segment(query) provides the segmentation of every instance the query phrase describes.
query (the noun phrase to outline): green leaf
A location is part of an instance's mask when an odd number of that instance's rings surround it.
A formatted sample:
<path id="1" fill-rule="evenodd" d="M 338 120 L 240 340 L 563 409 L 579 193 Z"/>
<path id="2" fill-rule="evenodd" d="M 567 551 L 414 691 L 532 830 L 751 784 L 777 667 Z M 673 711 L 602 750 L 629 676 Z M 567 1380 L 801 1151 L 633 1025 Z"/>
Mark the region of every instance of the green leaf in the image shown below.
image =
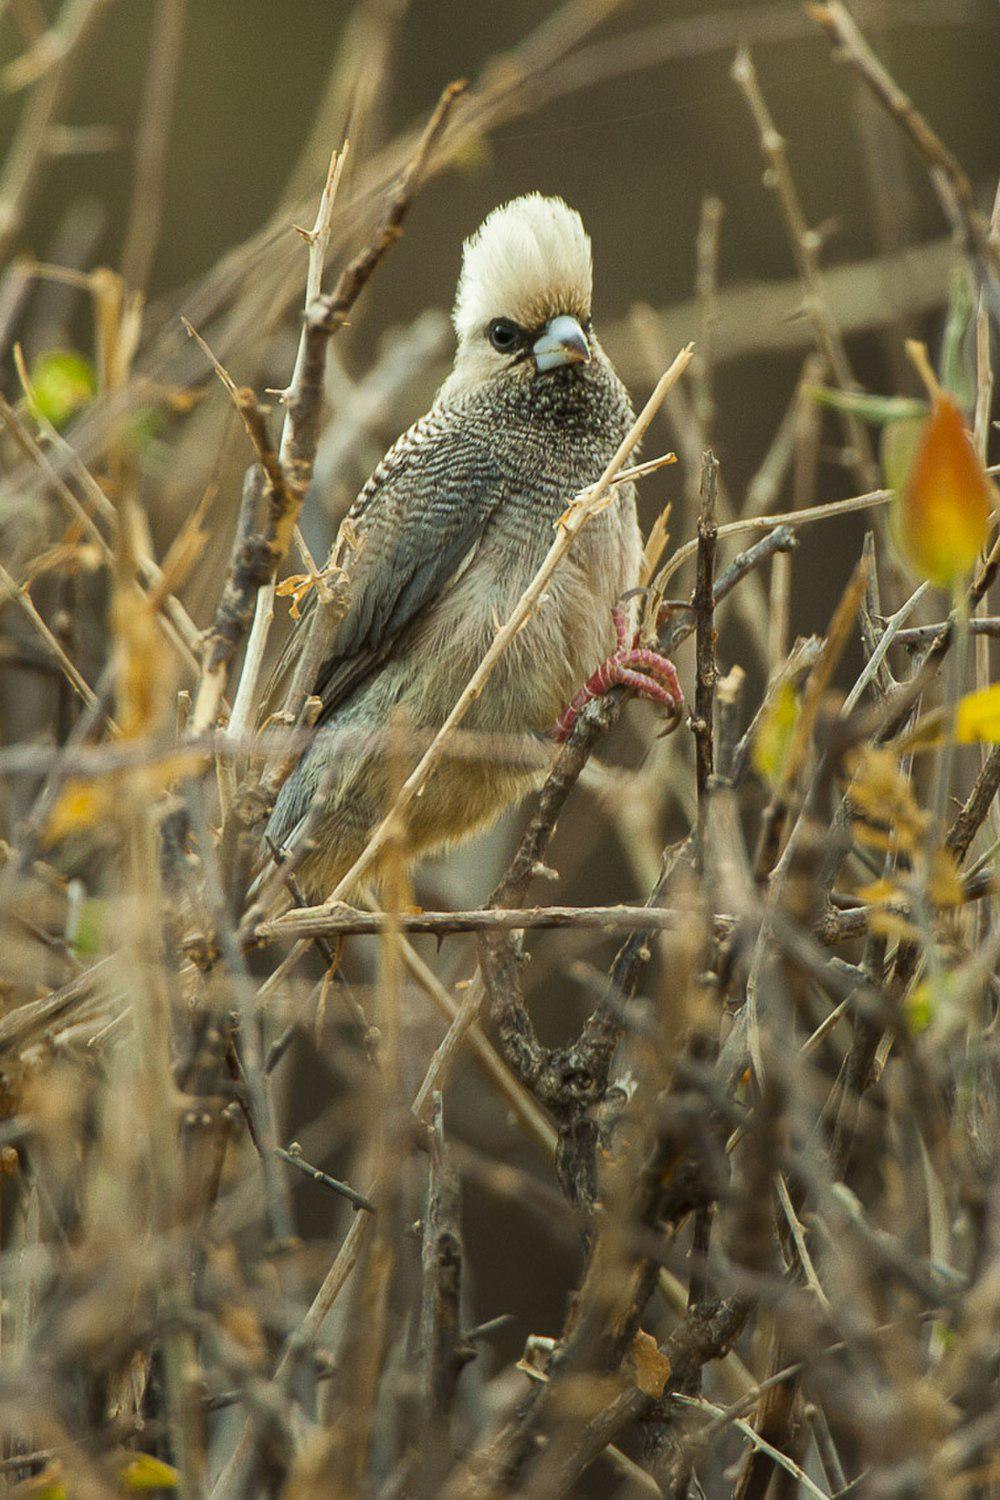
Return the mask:
<path id="1" fill-rule="evenodd" d="M 800 708 L 799 698 L 792 683 L 786 680 L 778 688 L 762 715 L 752 746 L 752 762 L 756 771 L 773 788 L 780 783 Z"/>
<path id="2" fill-rule="evenodd" d="M 955 397 L 957 403 L 967 411 L 973 407 L 976 397 L 974 358 L 971 351 L 971 331 L 975 310 L 969 273 L 964 266 L 958 266 L 953 274 L 950 286 L 949 310 L 942 336 L 939 377 L 942 386 Z"/>
<path id="3" fill-rule="evenodd" d="M 926 1031 L 934 1019 L 937 1010 L 936 997 L 930 983 L 924 981 L 911 992 L 905 1001 L 904 1008 L 907 1024 L 911 1035 L 919 1035 Z"/>
<path id="4" fill-rule="evenodd" d="M 81 956 L 95 956 L 101 953 L 104 934 L 107 903 L 97 898 L 88 898 L 81 902 L 73 929 L 69 939 L 75 952 Z"/>
<path id="5" fill-rule="evenodd" d="M 817 385 L 812 391 L 814 399 L 821 405 L 856 416 L 874 426 L 884 426 L 904 419 L 925 418 L 930 410 L 926 402 L 915 398 L 895 396 L 886 396 L 860 391 L 846 391 Z"/>
<path id="6" fill-rule="evenodd" d="M 56 349 L 42 353 L 34 362 L 30 374 L 32 392 L 28 405 L 33 415 L 46 421 L 58 429 L 64 426 L 85 406 L 92 400 L 96 392 L 96 380 L 92 364 L 77 351 Z"/>

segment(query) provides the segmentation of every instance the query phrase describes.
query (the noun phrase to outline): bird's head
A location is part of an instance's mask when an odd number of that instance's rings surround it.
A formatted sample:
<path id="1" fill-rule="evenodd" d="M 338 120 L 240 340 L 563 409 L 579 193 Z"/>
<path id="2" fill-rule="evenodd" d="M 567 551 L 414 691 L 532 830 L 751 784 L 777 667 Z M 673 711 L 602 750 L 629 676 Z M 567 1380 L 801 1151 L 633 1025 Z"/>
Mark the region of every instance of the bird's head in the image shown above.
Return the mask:
<path id="1" fill-rule="evenodd" d="M 592 285 L 591 245 L 579 215 L 560 199 L 533 194 L 513 200 L 492 212 L 465 245 L 453 319 L 458 341 L 454 370 L 448 384 L 450 394 L 458 394 L 491 379 L 505 377 L 523 380 L 542 378 L 554 370 L 588 364 L 598 351 L 589 326 Z"/>

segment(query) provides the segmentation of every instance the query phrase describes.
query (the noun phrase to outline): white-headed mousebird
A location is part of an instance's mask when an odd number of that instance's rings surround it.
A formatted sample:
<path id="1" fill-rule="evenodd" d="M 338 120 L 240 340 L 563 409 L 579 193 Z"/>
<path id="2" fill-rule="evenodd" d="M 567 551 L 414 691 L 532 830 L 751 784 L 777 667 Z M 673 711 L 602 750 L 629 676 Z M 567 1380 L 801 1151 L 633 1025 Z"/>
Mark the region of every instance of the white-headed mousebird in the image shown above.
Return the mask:
<path id="1" fill-rule="evenodd" d="M 572 499 L 599 478 L 635 419 L 627 393 L 596 338 L 591 322 L 592 254 L 580 217 L 561 200 L 532 194 L 495 209 L 465 245 L 454 313 L 457 347 L 454 364 L 432 407 L 389 450 L 355 500 L 339 559 L 347 573 L 347 603 L 313 687 L 322 704 L 315 738 L 281 788 L 265 833 L 272 849 L 289 849 L 319 787 L 326 787 L 321 818 L 312 828 L 315 846 L 298 873 L 307 897 L 321 900 L 349 870 L 389 805 L 392 780 L 385 736 L 395 714 L 424 740 L 440 727 L 552 544 L 554 523 Z M 487 736 L 566 735 L 581 704 L 620 681 L 675 711 L 682 698 L 670 661 L 638 646 L 624 596 L 638 584 L 641 550 L 633 484 L 622 483 L 609 506 L 585 526 L 556 570 L 537 610 L 507 649 L 461 727 Z M 407 852 L 417 855 L 463 838 L 495 818 L 541 779 L 538 767 L 484 750 L 483 758 L 445 757 L 407 816 Z M 285 654 L 293 659 L 301 624 Z"/>

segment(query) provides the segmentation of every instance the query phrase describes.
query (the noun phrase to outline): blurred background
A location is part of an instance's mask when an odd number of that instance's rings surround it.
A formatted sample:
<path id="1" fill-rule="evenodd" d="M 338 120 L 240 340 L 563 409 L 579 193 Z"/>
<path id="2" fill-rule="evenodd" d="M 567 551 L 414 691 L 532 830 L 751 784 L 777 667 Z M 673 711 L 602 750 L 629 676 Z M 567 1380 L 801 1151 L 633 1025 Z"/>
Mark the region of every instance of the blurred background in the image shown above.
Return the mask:
<path id="1" fill-rule="evenodd" d="M 808 221 L 818 231 L 828 299 L 860 387 L 879 393 L 918 391 L 901 342 L 916 333 L 939 354 L 950 308 L 967 287 L 926 168 L 848 74 L 795 0 L 721 8 L 704 0 L 571 4 L 364 0 L 360 4 L 213 0 L 77 4 L 74 17 L 87 26 L 45 125 L 44 161 L 19 195 L 19 162 L 39 145 L 23 115 L 25 67 L 60 68 L 31 52 L 56 8 L 39 0 L 8 0 L 0 12 L 0 141 L 9 145 L 0 181 L 0 387 L 12 403 L 22 399 L 11 351 L 20 340 L 29 369 L 55 349 L 97 360 L 89 286 L 39 273 L 36 261 L 84 273 L 128 264 L 147 301 L 134 364 L 114 419 L 132 421 L 154 548 L 160 558 L 208 485 L 211 541 L 183 592 L 197 625 L 207 625 L 222 576 L 248 450 L 223 393 L 178 324 L 187 315 L 241 385 L 281 388 L 288 379 L 298 331 L 306 253 L 290 225 L 311 223 L 332 149 L 350 136 L 327 282 L 376 217 L 383 185 L 448 79 L 467 76 L 476 87 L 462 150 L 417 196 L 404 236 L 375 277 L 331 351 L 328 421 L 303 528 L 315 557 L 324 556 L 339 517 L 384 449 L 427 405 L 450 359 L 449 311 L 464 240 L 493 206 L 529 189 L 562 195 L 581 212 L 595 245 L 595 324 L 639 405 L 682 341 L 699 340 L 702 378 L 651 432 L 647 455 L 675 446 L 682 461 L 642 486 L 646 527 L 670 499 L 673 542 L 690 537 L 700 439 L 713 442 L 731 508 L 784 509 L 870 489 L 860 457 L 845 456 L 836 418 L 817 415 L 799 445 L 774 440 L 798 412 L 794 398 L 815 341 L 790 240 L 764 166 L 758 129 L 730 72 L 738 45 L 749 46 Z M 688 830 L 687 732 L 657 743 L 655 716 L 636 706 L 568 809 L 552 850 L 552 900 L 642 900 L 657 872 L 661 844 Z M 849 6 L 894 74 L 962 162 L 988 215 L 1000 164 L 995 88 L 1000 16 L 995 0 L 874 0 Z M 527 1334 L 556 1332 L 575 1270 L 574 1233 L 468 1181 L 464 1213 L 473 1278 L 471 1322 L 513 1313 L 494 1341 L 499 1355 L 516 1358 Z M 593 978 L 614 948 L 589 934 L 546 934 L 532 941 L 531 1002 L 546 1041 L 577 1029 Z M 866 520 L 806 530 L 793 564 L 790 632 L 821 630 L 857 556 Z M 417 898 L 428 907 L 481 904 L 500 873 L 524 814 L 421 874 Z M 7 655 L 0 661 L 0 712 L 7 741 L 47 734 L 56 689 L 17 659 L 23 623 L 6 610 Z M 449 1125 L 491 1154 L 543 1169 L 467 1062 L 449 1095 Z M 332 1044 L 296 1043 L 285 1077 L 288 1137 L 335 1097 L 348 1070 Z M 5 565 L 17 573 L 43 540 L 16 453 L 5 449 L 0 512 Z M 82 623 L 73 650 L 86 679 L 96 681 L 105 651 L 99 577 L 73 583 Z M 412 995 L 407 1057 L 414 1088 L 444 1024 Z M 751 649 L 748 619 L 727 608 L 719 657 L 767 672 L 766 642 Z M 82 400 L 65 430 L 87 459 L 101 455 L 109 405 Z M 447 983 L 472 973 L 470 942 L 417 943 Z M 302 1189 L 299 1220 L 307 1235 L 339 1235 L 323 1197 Z M 142 144 L 150 98 L 174 96 L 168 133 Z M 34 789 L 24 778 L 6 790 L 8 827 L 24 812 Z M 42 577 L 32 595 L 44 616 L 59 608 L 58 582 Z M 363 943 L 356 943 L 347 970 L 361 985 L 369 974 Z M 153 151 L 153 178 L 137 178 L 137 152 Z M 332 1140 L 322 1165 L 344 1167 L 344 1148 Z M 654 966 L 648 984 L 670 987 Z"/>

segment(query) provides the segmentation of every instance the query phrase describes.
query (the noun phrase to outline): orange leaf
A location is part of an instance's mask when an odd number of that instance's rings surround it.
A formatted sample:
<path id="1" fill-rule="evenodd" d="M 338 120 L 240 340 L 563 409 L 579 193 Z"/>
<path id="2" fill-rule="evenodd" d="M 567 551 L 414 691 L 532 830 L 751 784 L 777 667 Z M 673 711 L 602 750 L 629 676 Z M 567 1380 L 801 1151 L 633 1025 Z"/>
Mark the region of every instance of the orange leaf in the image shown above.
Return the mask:
<path id="1" fill-rule="evenodd" d="M 632 1344 L 632 1354 L 636 1387 L 643 1393 L 656 1399 L 662 1397 L 666 1382 L 671 1372 L 671 1362 L 660 1350 L 655 1339 L 643 1330 L 638 1330 L 635 1335 Z"/>
<path id="2" fill-rule="evenodd" d="M 915 572 L 939 587 L 951 589 L 968 573 L 985 544 L 994 512 L 992 486 L 968 436 L 959 407 L 947 393 L 941 391 L 935 399 L 933 410 L 923 429 L 905 479 L 898 494 L 896 520 L 900 543 Z"/>

